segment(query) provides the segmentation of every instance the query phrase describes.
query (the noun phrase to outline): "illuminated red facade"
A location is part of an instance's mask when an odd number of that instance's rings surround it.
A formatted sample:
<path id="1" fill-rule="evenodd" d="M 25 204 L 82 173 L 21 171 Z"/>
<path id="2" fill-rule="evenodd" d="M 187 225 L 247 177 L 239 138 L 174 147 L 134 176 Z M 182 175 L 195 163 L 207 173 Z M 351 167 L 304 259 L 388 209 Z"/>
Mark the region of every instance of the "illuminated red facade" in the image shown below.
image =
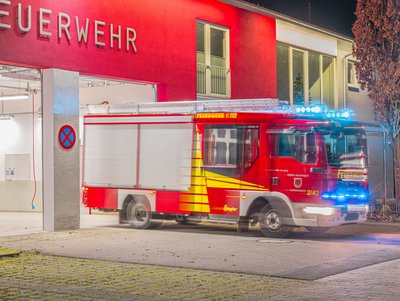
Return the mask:
<path id="1" fill-rule="evenodd" d="M 251 98 L 276 97 L 276 24 L 275 19 L 254 13 L 214 0 L 174 0 L 170 1 L 158 0 L 136 1 L 115 1 L 105 0 L 92 2 L 88 0 L 78 1 L 56 0 L 48 1 L 12 0 L 7 4 L 0 4 L 0 10 L 6 13 L 0 19 L 0 63 L 40 68 L 57 68 L 79 72 L 84 74 L 147 82 L 158 84 L 159 101 L 172 100 L 196 99 L 196 22 L 201 21 L 229 28 L 229 58 L 231 85 L 230 98 Z M 86 42 L 81 31 L 87 31 Z"/>

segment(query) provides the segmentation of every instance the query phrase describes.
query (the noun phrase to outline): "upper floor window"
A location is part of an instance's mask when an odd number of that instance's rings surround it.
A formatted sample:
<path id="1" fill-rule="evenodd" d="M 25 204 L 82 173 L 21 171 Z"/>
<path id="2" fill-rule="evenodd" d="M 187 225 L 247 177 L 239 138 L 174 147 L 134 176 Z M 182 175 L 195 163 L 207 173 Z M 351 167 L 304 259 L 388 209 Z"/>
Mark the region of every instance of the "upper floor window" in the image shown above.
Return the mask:
<path id="1" fill-rule="evenodd" d="M 347 81 L 349 85 L 357 85 L 356 77 L 355 66 L 354 62 L 350 61 L 348 61 L 347 64 Z"/>
<path id="2" fill-rule="evenodd" d="M 355 63 L 352 61 L 347 61 L 347 86 L 349 91 L 355 92 L 359 92 L 359 87 L 356 76 Z"/>
<path id="3" fill-rule="evenodd" d="M 310 51 L 294 48 L 283 44 L 277 43 L 277 72 L 278 98 L 284 100 L 289 100 L 291 104 L 299 105 L 323 104 L 333 108 L 335 103 L 334 82 L 335 71 L 334 66 L 335 58 Z"/>
<path id="4" fill-rule="evenodd" d="M 230 80 L 229 57 L 229 30 L 225 28 L 198 21 L 196 26 L 197 46 L 197 94 L 202 96 L 215 97 L 230 97 Z"/>

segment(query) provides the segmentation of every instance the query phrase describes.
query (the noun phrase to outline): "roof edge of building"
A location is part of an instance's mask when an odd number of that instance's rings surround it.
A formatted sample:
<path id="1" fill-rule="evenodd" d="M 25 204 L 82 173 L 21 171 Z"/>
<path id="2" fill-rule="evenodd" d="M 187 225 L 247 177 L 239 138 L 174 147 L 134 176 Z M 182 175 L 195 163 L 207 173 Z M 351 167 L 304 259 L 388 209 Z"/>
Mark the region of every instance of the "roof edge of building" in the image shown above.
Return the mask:
<path id="1" fill-rule="evenodd" d="M 243 0 L 218 0 L 221 2 L 246 10 L 250 11 L 284 21 L 313 30 L 317 31 L 321 33 L 329 35 L 334 37 L 340 39 L 353 43 L 354 42 L 353 38 L 347 36 L 324 28 L 314 25 L 292 17 L 286 15 L 269 9 L 258 5 L 247 2 Z"/>

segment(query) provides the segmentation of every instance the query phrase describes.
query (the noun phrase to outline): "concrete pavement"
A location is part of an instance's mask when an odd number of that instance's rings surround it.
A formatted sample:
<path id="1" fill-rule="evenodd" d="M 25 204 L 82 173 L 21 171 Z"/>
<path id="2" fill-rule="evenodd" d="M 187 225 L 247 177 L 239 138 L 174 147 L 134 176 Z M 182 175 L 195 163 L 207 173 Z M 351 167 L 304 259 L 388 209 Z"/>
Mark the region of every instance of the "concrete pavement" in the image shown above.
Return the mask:
<path id="1" fill-rule="evenodd" d="M 383 263 L 313 281 L 296 280 L 246 274 L 189 269 L 92 260 L 53 256 L 30 253 L 24 253 L 17 257 L 10 257 L 0 258 L 0 300 L 10 301 L 55 300 L 161 300 L 307 300 L 371 300 L 398 301 L 400 296 L 400 288 L 398 284 L 400 277 L 400 260 Z"/>
<path id="2" fill-rule="evenodd" d="M 348 271 L 353 269 L 400 258 L 400 232 L 388 234 L 381 233 L 386 227 L 373 226 L 372 233 L 353 236 L 345 233 L 352 228 L 344 228 L 341 233 L 330 232 L 324 238 L 300 232 L 287 239 L 266 239 L 255 229 L 249 233 L 237 234 L 234 227 L 214 225 L 184 226 L 170 222 L 155 230 L 136 230 L 126 226 L 101 227 L 59 232 L 44 232 L 27 235 L 0 238 L 0 246 L 28 251 L 33 250 L 48 254 L 82 258 L 136 263 L 234 272 L 308 280 L 313 280 Z M 368 225 L 362 226 L 353 226 L 356 231 L 362 232 L 360 228 L 372 228 Z M 395 231 L 395 226 L 388 228 Z"/>
<path id="3" fill-rule="evenodd" d="M 111 217 L 110 220 L 98 220 L 98 224 L 104 225 L 111 222 L 112 227 L 99 227 L 53 233 L 41 231 L 36 233 L 16 236 L 0 237 L 0 247 L 32 251 L 16 257 L 0 259 L 0 300 L 333 300 L 400 300 L 400 287 L 397 282 L 400 277 L 400 225 L 359 225 L 335 228 L 322 238 L 302 231 L 287 239 L 266 239 L 253 229 L 249 233 L 237 234 L 234 227 L 217 225 L 183 226 L 167 223 L 157 230 L 143 231 L 131 229 L 126 226 L 118 226 Z"/>
<path id="4" fill-rule="evenodd" d="M 0 212 L 0 236 L 10 236 L 44 232 L 43 227 L 42 213 L 33 211 L 31 212 Z M 85 229 L 88 228 L 93 228 L 103 226 L 118 225 L 118 218 L 116 214 L 110 213 L 95 212 L 90 216 L 86 208 L 81 208 L 81 228 Z"/>

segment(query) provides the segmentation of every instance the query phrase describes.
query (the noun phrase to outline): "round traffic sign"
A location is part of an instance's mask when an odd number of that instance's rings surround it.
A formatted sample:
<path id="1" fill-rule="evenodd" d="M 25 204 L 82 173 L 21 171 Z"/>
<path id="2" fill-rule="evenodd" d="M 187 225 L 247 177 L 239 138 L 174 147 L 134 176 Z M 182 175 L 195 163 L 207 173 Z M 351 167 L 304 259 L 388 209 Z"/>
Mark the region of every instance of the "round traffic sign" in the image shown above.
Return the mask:
<path id="1" fill-rule="evenodd" d="M 76 133 L 72 126 L 68 125 L 65 125 L 61 127 L 58 134 L 58 141 L 62 149 L 67 150 L 69 150 L 73 148 L 75 144 L 76 140 Z"/>

